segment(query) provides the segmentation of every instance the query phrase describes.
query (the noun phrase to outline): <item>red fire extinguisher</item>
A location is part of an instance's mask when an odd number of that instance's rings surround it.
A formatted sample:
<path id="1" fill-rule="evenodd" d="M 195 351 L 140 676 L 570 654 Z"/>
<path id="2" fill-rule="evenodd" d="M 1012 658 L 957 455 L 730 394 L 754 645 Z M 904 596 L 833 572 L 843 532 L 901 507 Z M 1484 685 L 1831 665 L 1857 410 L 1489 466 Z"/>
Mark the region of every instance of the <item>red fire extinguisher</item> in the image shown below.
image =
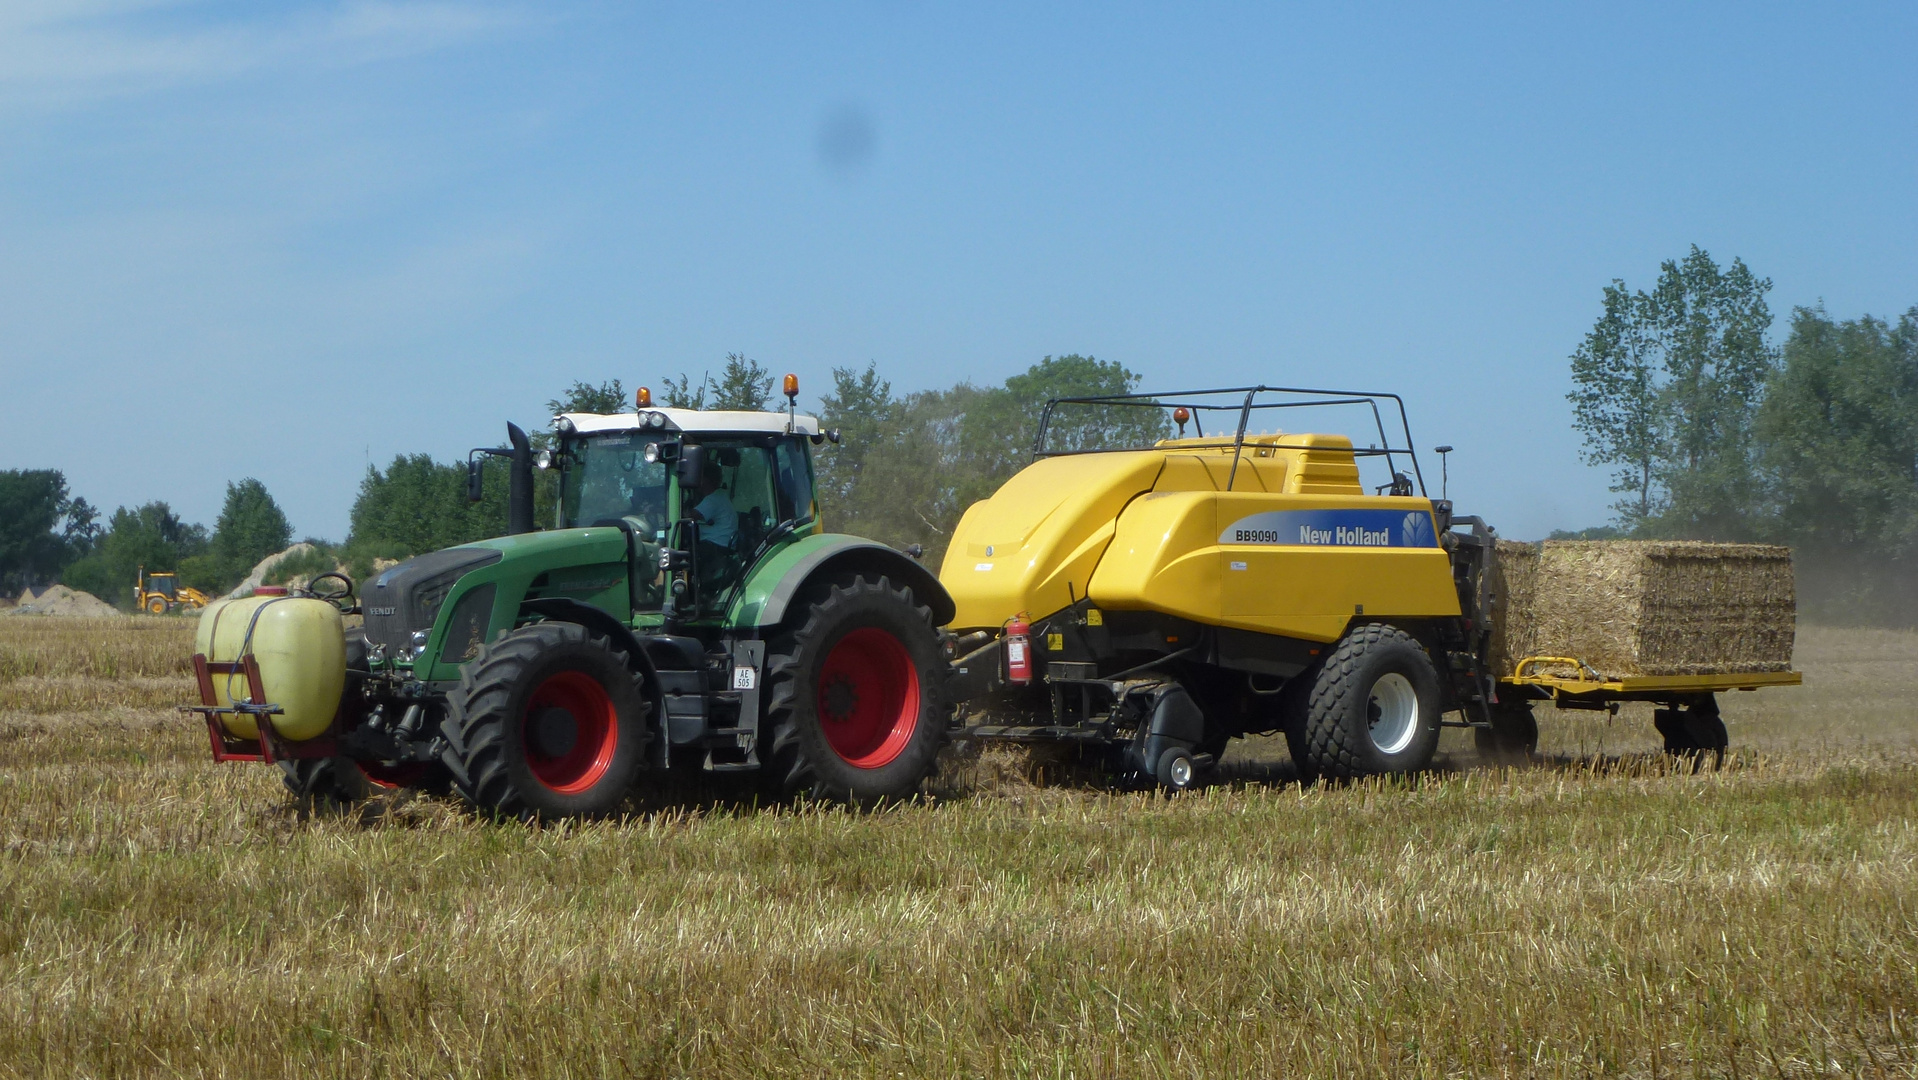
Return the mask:
<path id="1" fill-rule="evenodd" d="M 1014 616 L 1005 626 L 1005 652 L 1008 680 L 1015 684 L 1029 684 L 1032 680 L 1032 662 L 1030 638 L 1030 626 L 1024 614 Z"/>

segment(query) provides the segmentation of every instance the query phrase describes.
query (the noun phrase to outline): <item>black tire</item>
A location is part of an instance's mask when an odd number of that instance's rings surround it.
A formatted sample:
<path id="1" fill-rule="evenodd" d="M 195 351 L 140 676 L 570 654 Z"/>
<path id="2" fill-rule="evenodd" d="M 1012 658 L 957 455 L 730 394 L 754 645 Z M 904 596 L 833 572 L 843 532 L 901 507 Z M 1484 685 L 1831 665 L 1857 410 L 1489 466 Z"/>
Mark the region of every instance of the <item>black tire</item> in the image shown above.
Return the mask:
<path id="1" fill-rule="evenodd" d="M 1162 787 L 1171 792 L 1188 790 L 1194 783 L 1196 771 L 1192 755 L 1182 747 L 1170 747 L 1161 754 L 1154 771 L 1155 778 Z"/>
<path id="2" fill-rule="evenodd" d="M 1319 775 L 1346 777 L 1417 771 L 1429 765 L 1438 743 L 1440 717 L 1438 676 L 1429 656 L 1412 636 L 1385 624 L 1368 624 L 1351 630 L 1323 663 L 1312 686 L 1304 724 L 1304 767 Z M 1397 724 L 1382 746 L 1374 731 Z"/>
<path id="3" fill-rule="evenodd" d="M 523 627 L 484 645 L 476 657 L 462 667 L 460 685 L 447 695 L 447 717 L 440 727 L 450 745 L 444 758 L 456 791 L 479 810 L 523 819 L 595 816 L 610 813 L 624 801 L 636 772 L 643 764 L 650 735 L 648 706 L 640 677 L 629 668 L 627 656 L 580 625 L 546 621 Z"/>
<path id="4" fill-rule="evenodd" d="M 833 583 L 794 616 L 794 624 L 773 641 L 767 671 L 766 737 L 762 739 L 768 793 L 779 801 L 802 795 L 865 806 L 910 797 L 933 771 L 947 736 L 948 707 L 944 699 L 945 662 L 929 612 L 908 589 L 896 586 L 887 578 L 857 576 Z"/>
<path id="5" fill-rule="evenodd" d="M 1473 732 L 1475 745 L 1482 759 L 1488 762 L 1503 764 L 1522 764 L 1529 761 L 1538 744 L 1538 727 L 1530 702 L 1514 702 L 1506 701 L 1491 706 L 1491 728 L 1475 728 Z"/>
<path id="6" fill-rule="evenodd" d="M 356 805 L 370 798 L 378 790 L 354 760 L 341 757 L 278 761 L 284 786 L 302 806 L 314 809 L 342 809 Z"/>
<path id="7" fill-rule="evenodd" d="M 1663 708 L 1654 711 L 1654 724 L 1664 739 L 1666 753 L 1699 759 L 1709 758 L 1714 765 L 1721 762 L 1729 743 L 1728 732 L 1720 715 L 1715 697 L 1708 695 L 1681 709 Z"/>
<path id="8" fill-rule="evenodd" d="M 1276 696 L 1278 718 L 1292 759 L 1301 779 L 1315 779 L 1318 774 L 1311 764 L 1307 751 L 1306 724 L 1312 689 L 1322 668 L 1315 665 L 1289 679 Z"/>

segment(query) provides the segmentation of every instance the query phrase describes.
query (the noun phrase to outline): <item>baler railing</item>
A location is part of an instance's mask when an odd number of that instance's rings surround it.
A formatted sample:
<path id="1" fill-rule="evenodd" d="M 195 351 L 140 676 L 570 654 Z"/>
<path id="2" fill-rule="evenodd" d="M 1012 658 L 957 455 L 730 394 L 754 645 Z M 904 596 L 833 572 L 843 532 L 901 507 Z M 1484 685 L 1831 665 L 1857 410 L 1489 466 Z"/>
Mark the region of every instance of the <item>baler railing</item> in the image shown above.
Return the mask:
<path id="1" fill-rule="evenodd" d="M 1157 409 L 1163 412 L 1183 408 L 1189 412 L 1202 440 L 1204 433 L 1200 416 L 1205 413 L 1237 412 L 1238 416 L 1231 442 L 1234 454 L 1227 490 L 1231 490 L 1236 480 L 1236 472 L 1253 413 L 1268 410 L 1362 405 L 1370 410 L 1380 445 L 1352 451 L 1355 457 L 1384 457 L 1395 478 L 1398 474 L 1396 456 L 1402 454 L 1408 458 L 1421 495 L 1425 493 L 1425 485 L 1409 428 L 1409 422 L 1402 397 L 1391 393 L 1271 386 L 1259 386 L 1053 398 L 1043 407 L 1034 443 L 1033 458 L 1151 448 L 1147 446 L 1122 446 L 1049 450 L 1046 445 L 1055 411 L 1060 405 Z M 1389 400 L 1397 411 L 1404 446 L 1392 447 L 1379 402 Z M 1310 400 L 1258 401 L 1261 394 L 1309 396 Z M 1319 449 L 1290 444 L 1272 444 L 1277 449 Z M 1231 401 L 1203 400 L 1227 395 L 1240 399 Z"/>

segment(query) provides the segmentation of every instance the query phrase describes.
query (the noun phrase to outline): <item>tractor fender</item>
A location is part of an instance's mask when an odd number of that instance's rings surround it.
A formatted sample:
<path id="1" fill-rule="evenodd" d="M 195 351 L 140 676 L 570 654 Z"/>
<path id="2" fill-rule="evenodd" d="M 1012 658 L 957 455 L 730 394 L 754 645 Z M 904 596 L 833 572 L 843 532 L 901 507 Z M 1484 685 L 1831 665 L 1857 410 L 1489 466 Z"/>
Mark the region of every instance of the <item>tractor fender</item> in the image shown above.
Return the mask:
<path id="1" fill-rule="evenodd" d="M 935 627 L 947 624 L 955 614 L 955 604 L 936 576 L 923 565 L 897 550 L 871 540 L 840 534 L 824 534 L 807 537 L 778 551 L 756 566 L 731 609 L 729 621 L 735 628 L 776 626 L 785 618 L 790 605 L 809 582 L 857 572 L 886 577 L 911 589 L 920 603 L 931 609 Z"/>

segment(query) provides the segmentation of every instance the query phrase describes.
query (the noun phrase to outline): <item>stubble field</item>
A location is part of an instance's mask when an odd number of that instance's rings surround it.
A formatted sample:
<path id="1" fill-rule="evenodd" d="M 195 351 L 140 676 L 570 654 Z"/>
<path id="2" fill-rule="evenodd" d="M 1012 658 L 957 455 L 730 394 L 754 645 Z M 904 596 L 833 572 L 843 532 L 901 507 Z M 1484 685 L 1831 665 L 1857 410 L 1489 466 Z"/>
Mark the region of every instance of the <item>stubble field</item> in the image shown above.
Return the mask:
<path id="1" fill-rule="evenodd" d="M 1174 799 L 1070 785 L 1035 787 L 981 765 L 947 780 L 948 797 L 866 816 L 833 810 L 676 809 L 588 825 L 540 828 L 482 823 L 448 801 L 402 798 L 350 817 L 297 814 L 269 768 L 212 764 L 202 729 L 170 708 L 189 697 L 190 621 L 9 618 L 0 631 L 0 1076 L 843 1076 L 1918 1075 L 1918 634 L 1805 628 L 1797 652 L 1807 685 L 1725 698 L 1734 755 L 1716 772 L 1676 768 L 1659 754 L 1648 716 L 1541 712 L 1542 761 L 1518 770 L 1477 766 L 1466 740 L 1448 732 L 1439 769 L 1414 781 L 1300 787 L 1272 742 L 1234 747 L 1224 783 Z"/>

